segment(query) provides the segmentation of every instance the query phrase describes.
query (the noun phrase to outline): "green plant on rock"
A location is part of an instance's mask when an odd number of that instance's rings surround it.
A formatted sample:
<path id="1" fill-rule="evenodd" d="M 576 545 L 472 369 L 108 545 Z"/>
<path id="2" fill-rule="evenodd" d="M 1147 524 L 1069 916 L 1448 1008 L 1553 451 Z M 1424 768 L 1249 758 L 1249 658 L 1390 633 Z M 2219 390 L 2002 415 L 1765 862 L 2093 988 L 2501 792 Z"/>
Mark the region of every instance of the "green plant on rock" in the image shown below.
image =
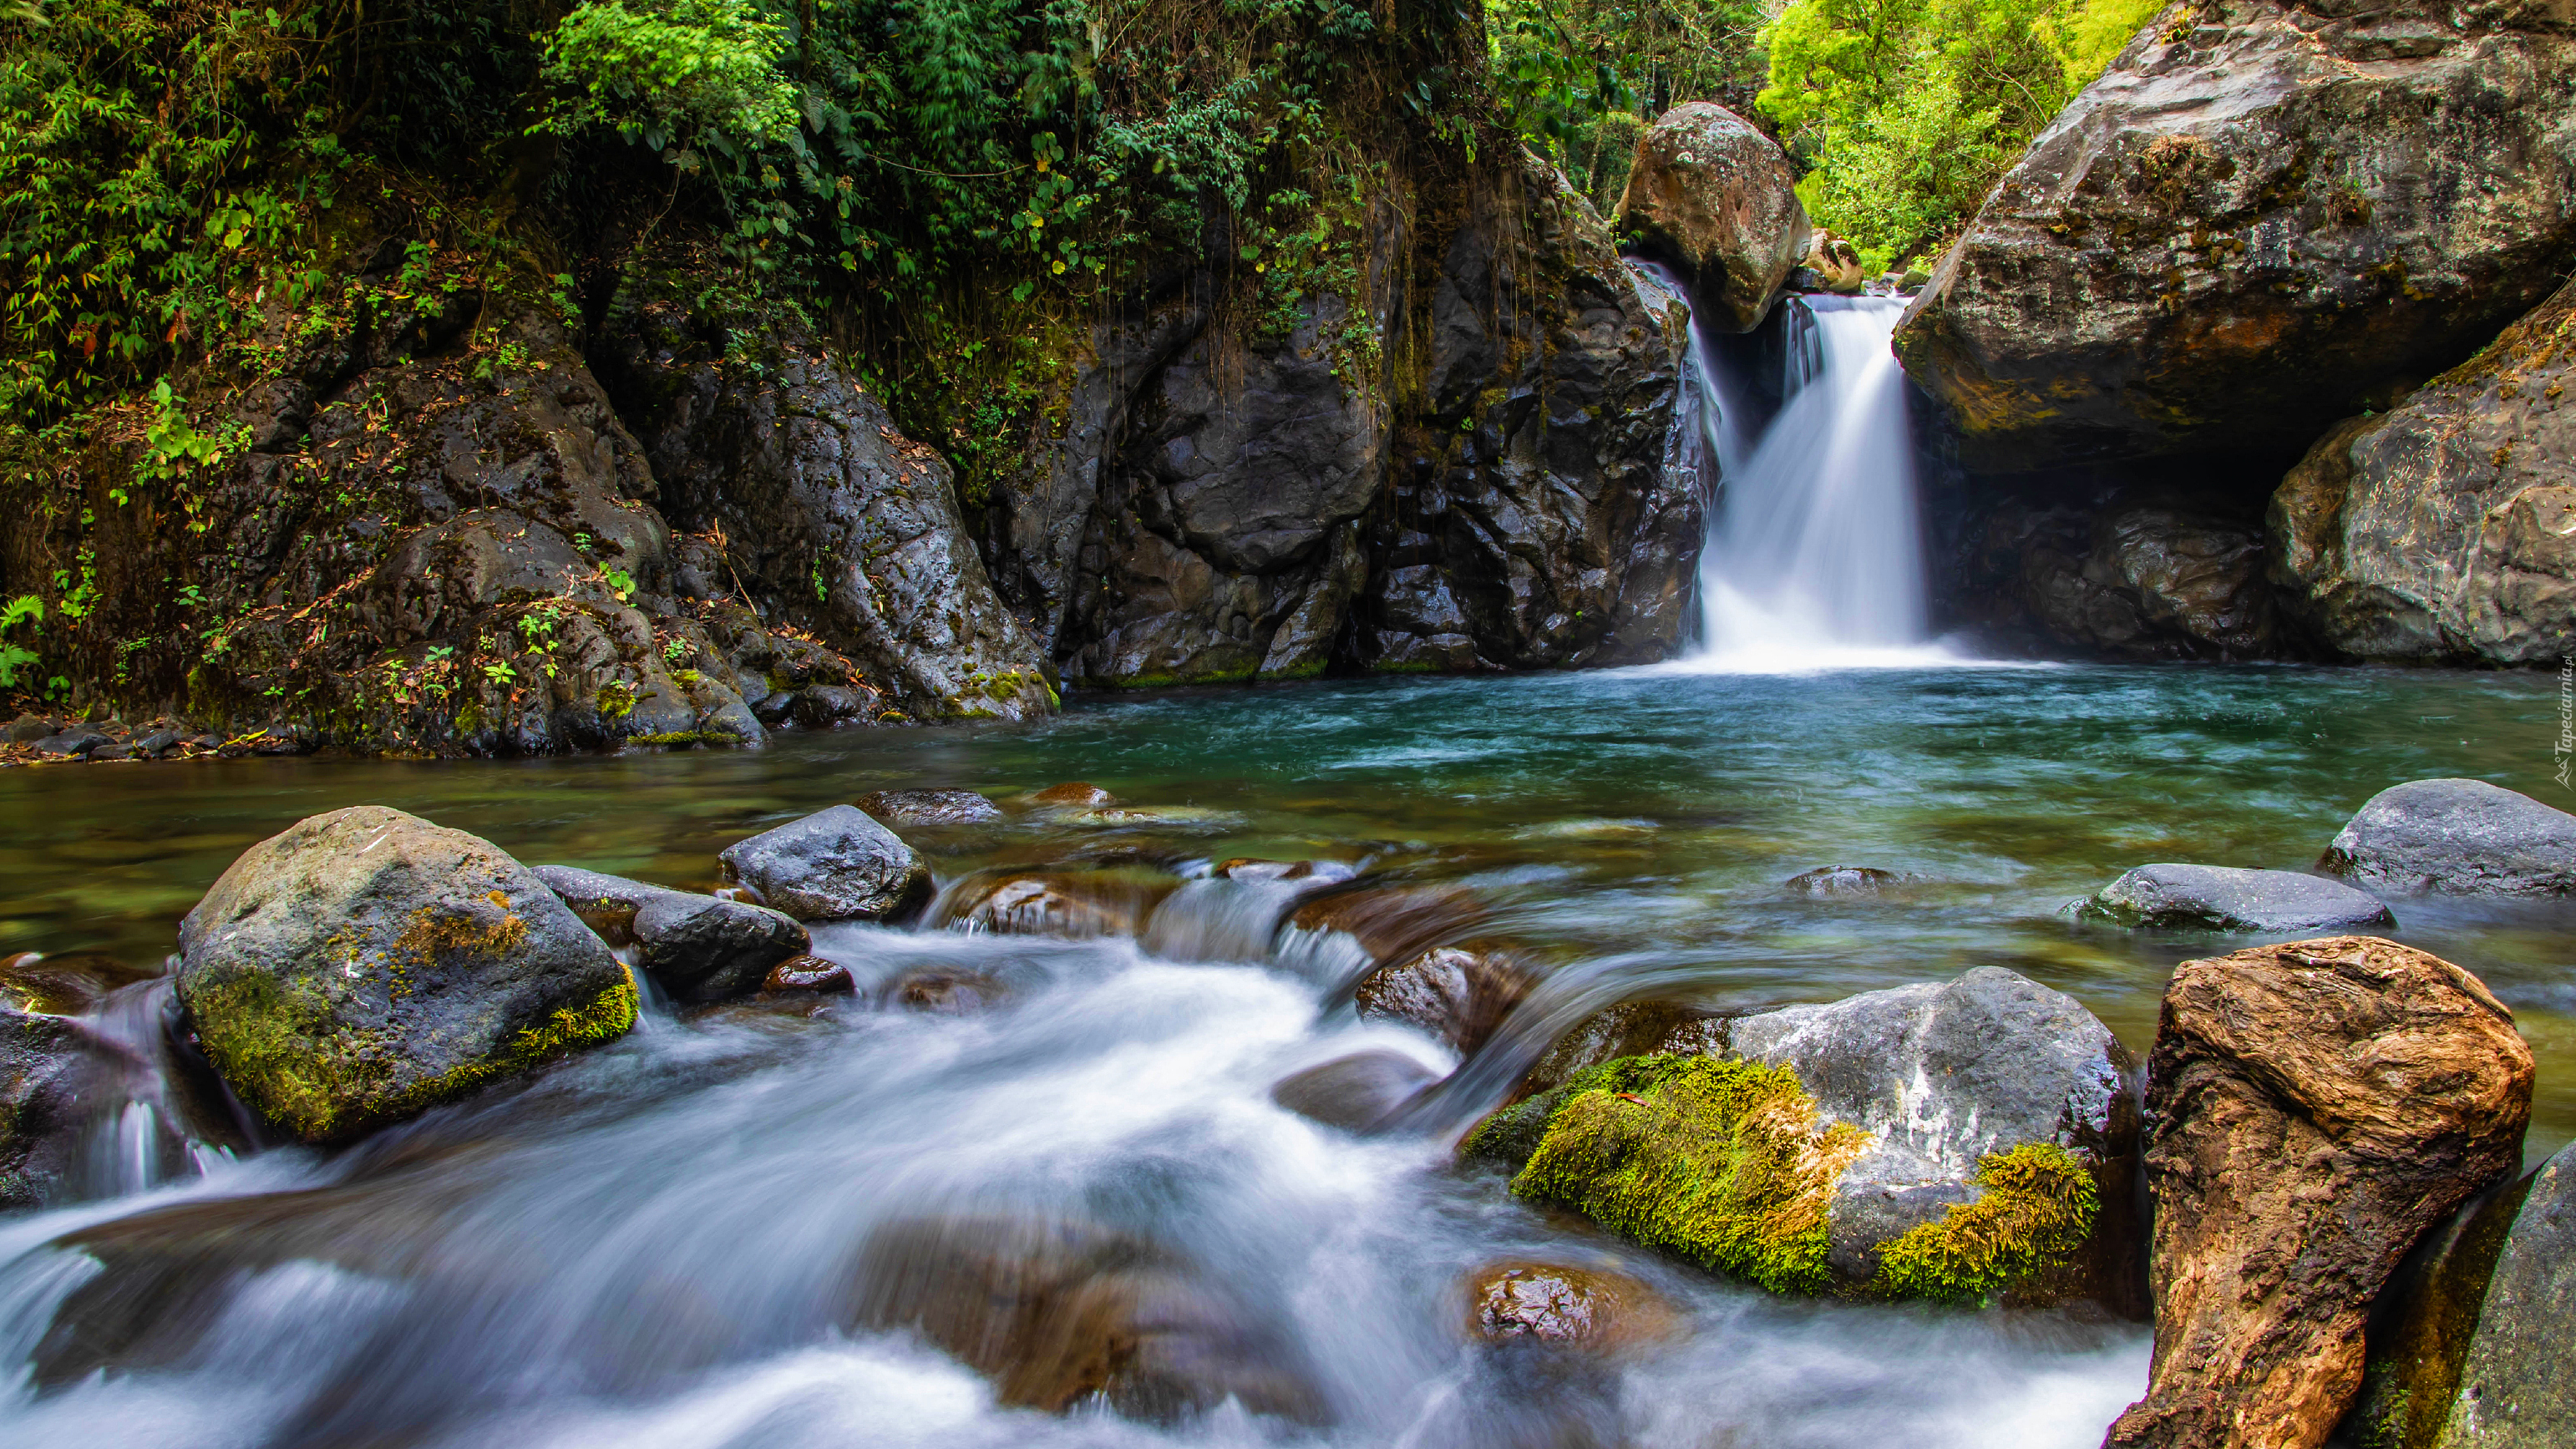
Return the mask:
<path id="1" fill-rule="evenodd" d="M 1949 1205 L 1942 1220 L 1920 1225 L 1882 1245 L 1875 1289 L 1889 1296 L 1965 1305 L 1985 1305 L 2012 1285 L 2067 1263 L 2091 1234 L 2098 1207 L 2098 1192 L 2092 1173 L 2063 1147 L 2046 1142 L 2026 1144 L 1984 1157 L 1972 1181 L 1982 1190 L 1973 1202 Z"/>
<path id="2" fill-rule="evenodd" d="M 1556 1106 L 1531 1156 L 1511 1182 L 1516 1195 L 1565 1205 L 1638 1242 L 1673 1251 L 1706 1267 L 1731 1272 L 1774 1292 L 1811 1293 L 1830 1287 L 1826 1209 L 1841 1171 L 1868 1145 L 1868 1134 L 1847 1124 L 1825 1124 L 1790 1068 L 1702 1056 L 1632 1059 L 1652 1065 L 1623 1068 L 1630 1089 L 1595 1086 L 1576 1091 Z"/>

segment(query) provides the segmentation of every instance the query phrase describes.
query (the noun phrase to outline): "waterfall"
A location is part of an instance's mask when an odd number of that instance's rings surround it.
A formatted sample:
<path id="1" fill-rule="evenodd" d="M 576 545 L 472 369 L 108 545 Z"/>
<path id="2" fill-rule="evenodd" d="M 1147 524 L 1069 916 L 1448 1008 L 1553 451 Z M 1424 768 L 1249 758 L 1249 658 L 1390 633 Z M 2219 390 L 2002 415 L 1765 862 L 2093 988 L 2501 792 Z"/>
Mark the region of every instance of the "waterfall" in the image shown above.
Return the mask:
<path id="1" fill-rule="evenodd" d="M 1761 424 L 1749 362 L 1705 333 L 1694 310 L 1683 407 L 1677 409 L 1675 458 L 1694 457 L 1703 478 L 1715 472 L 1699 576 L 1703 633 L 1698 649 L 1675 666 L 1692 672 L 1768 672 L 1941 663 L 1954 657 L 1928 640 L 1925 575 L 1905 383 L 1889 342 L 1905 304 L 1899 297 L 1796 295 L 1780 303 L 1779 408 Z M 1672 278 L 1640 262 L 1649 282 L 1679 293 Z"/>

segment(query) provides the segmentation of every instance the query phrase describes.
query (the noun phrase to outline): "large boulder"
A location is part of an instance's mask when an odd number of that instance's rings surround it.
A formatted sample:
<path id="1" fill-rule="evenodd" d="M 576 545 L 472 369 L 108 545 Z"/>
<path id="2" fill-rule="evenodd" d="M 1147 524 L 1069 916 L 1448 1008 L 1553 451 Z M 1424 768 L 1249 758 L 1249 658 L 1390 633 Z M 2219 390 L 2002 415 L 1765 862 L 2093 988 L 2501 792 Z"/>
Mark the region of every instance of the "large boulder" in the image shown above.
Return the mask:
<path id="1" fill-rule="evenodd" d="M 2180 965 L 2168 988 L 2149 1070 L 2147 1177 L 2154 1201 L 2152 1266 L 2157 1324 L 2149 1392 L 2111 1427 L 2106 1446 L 2273 1445 L 2296 1449 L 2322 1444 L 2352 1403 L 2363 1378 L 2365 1318 L 2374 1298 L 2425 1231 L 2517 1165 L 2531 1102 L 2534 1062 L 2506 1010 L 2471 974 L 2428 954 L 2373 937 L 2335 937 L 2253 949 Z"/>
<path id="2" fill-rule="evenodd" d="M 753 889 L 763 902 L 801 921 L 876 920 L 907 911 L 929 900 L 933 884 L 928 866 L 910 846 L 856 806 L 837 805 L 728 846 L 718 857 L 728 879 Z"/>
<path id="3" fill-rule="evenodd" d="M 774 967 L 811 950 L 807 929 L 782 912 L 737 901 L 658 887 L 596 872 L 561 866 L 540 866 L 535 873 L 611 946 L 635 946 L 638 963 L 674 998 L 690 1002 L 722 1000 L 759 989 Z"/>
<path id="4" fill-rule="evenodd" d="M 2576 892 L 2576 816 L 2485 781 L 2457 778 L 2413 781 L 2386 789 L 2369 799 L 2335 837 L 2319 862 L 2320 868 L 2349 878 L 2367 888 L 2384 892 L 2553 896 Z"/>
<path id="5" fill-rule="evenodd" d="M 2284 642 L 2273 590 L 2266 578 L 2262 522 L 2245 509 L 2165 488 L 2115 490 L 2097 501 L 2006 499 L 1985 516 L 1959 561 L 1956 584 L 2008 619 L 2016 613 L 2057 645 L 2111 658 L 2237 660 L 2275 656 Z"/>
<path id="6" fill-rule="evenodd" d="M 2123 1081 L 2128 1059 L 2108 1030 L 2070 998 L 2001 968 L 1985 967 L 1951 981 L 1866 993 L 1840 1002 L 1691 1024 L 1720 1043 L 1699 1051 L 1620 1058 L 1579 1070 L 1558 1086 L 1488 1117 L 1461 1150 L 1516 1166 L 1515 1193 L 1570 1206 L 1627 1235 L 1782 1291 L 1818 1291 L 1838 1285 L 1895 1296 L 1972 1303 L 2008 1296 L 2036 1302 L 2078 1295 L 2134 1311 L 2137 1231 L 2128 1203 L 2135 1172 L 2137 1108 Z"/>
<path id="7" fill-rule="evenodd" d="M 2289 614 L 2325 648 L 2370 660 L 2555 665 L 2576 636 L 2576 486 L 2568 467 L 2576 451 L 2576 418 L 2559 400 L 2576 373 L 2576 354 L 2566 345 L 2576 326 L 2576 283 L 2509 328 L 2492 346 L 2384 412 L 2350 419 L 2324 434 L 2284 479 L 2271 500 L 2272 574 Z"/>
<path id="8" fill-rule="evenodd" d="M 1788 159 L 1777 143 L 1720 104 L 1691 101 L 1667 111 L 1643 133 L 1613 223 L 1635 249 L 1674 265 L 1690 284 L 1702 326 L 1717 332 L 1744 333 L 1761 324 L 1790 274 L 1809 255 L 1811 230 Z"/>
<path id="9" fill-rule="evenodd" d="M 1950 416 L 1967 466 L 1995 473 L 2154 454 L 2293 455 L 2337 419 L 2388 402 L 2426 376 L 2459 362 L 2554 288 L 2576 254 L 2576 156 L 2563 139 L 2576 110 L 2576 47 L 2547 6 L 2514 4 L 2461 12 L 2422 0 L 2369 8 L 2278 0 L 2171 5 L 2033 143 L 1933 273 L 1896 335 L 1908 372 Z"/>
<path id="10" fill-rule="evenodd" d="M 2541 1449 L 2576 1442 L 2576 1404 L 2565 1391 L 2568 1344 L 2576 1341 L 2576 1147 L 2564 1148 L 2535 1172 L 2470 1204 L 2419 1247 L 2372 1315 L 2365 1391 L 2346 1428 L 2353 1442 L 2386 1449 Z"/>
<path id="11" fill-rule="evenodd" d="M 2395 919 L 2385 904 L 2371 896 L 2334 881 L 2302 873 L 2182 864 L 2150 864 L 2126 872 L 2083 904 L 2084 915 L 2125 926 L 2259 932 L 2300 932 L 2341 927 L 2394 926 Z"/>
<path id="12" fill-rule="evenodd" d="M 312 817 L 244 852 L 182 921 L 176 993 L 206 1057 L 242 1102 L 302 1141 L 338 1141 L 419 1111 L 567 1052 L 613 1039 L 632 1027 L 637 1001 L 634 984 L 606 946 L 535 874 L 486 841 L 385 807 L 361 806 Z"/>

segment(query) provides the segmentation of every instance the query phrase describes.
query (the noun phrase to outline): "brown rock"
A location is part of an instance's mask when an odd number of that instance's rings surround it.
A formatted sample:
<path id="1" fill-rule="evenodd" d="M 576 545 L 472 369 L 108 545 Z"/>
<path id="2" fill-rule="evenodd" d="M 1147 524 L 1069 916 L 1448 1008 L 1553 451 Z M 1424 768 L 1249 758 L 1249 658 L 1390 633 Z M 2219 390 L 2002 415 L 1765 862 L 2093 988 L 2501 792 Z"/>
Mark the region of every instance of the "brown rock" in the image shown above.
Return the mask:
<path id="1" fill-rule="evenodd" d="M 960 924 L 997 934 L 1042 935 L 1074 939 L 1138 935 L 1151 909 L 1180 884 L 1173 876 L 1139 868 L 1029 872 L 1000 871 L 961 886 L 939 910 L 937 924 Z"/>
<path id="2" fill-rule="evenodd" d="M 1667 1337 L 1678 1327 L 1678 1316 L 1662 1298 L 1640 1282 L 1617 1273 L 1526 1262 L 1493 1265 L 1474 1274 L 1469 1281 L 1469 1332 L 1490 1343 L 1524 1340 L 1599 1350 Z"/>
<path id="3" fill-rule="evenodd" d="M 1089 1224 L 991 1216 L 897 1222 L 874 1233 L 860 1255 L 857 1322 L 876 1329 L 910 1327 L 992 1379 L 1000 1401 L 1061 1414 L 1098 1398 L 1129 1416 L 1167 1421 L 1235 1398 L 1250 1412 L 1315 1424 L 1326 1414 L 1297 1351 L 1197 1265 L 1158 1244 Z"/>
<path id="4" fill-rule="evenodd" d="M 2320 1445 L 2352 1403 L 2362 1378 L 2366 1311 L 2409 1249 L 2457 1206 L 2517 1165 L 2532 1095 L 2533 1059 L 2506 1010 L 2474 976 L 2434 956 L 2374 937 L 2339 937 L 2263 947 L 2181 965 L 2169 986 L 2149 1071 L 2147 1176 L 2155 1202 L 2152 1273 L 2158 1318 L 2150 1393 L 2113 1424 L 2105 1446 Z"/>
<path id="5" fill-rule="evenodd" d="M 1362 1018 L 1401 1021 L 1436 1036 L 1463 1053 L 1472 1053 L 1482 1045 L 1526 995 L 1532 983 L 1528 971 L 1504 957 L 1456 947 L 1435 947 L 1406 962 L 1380 968 L 1360 980 L 1354 1001 Z"/>
<path id="6" fill-rule="evenodd" d="M 886 993 L 889 1004 L 903 1009 L 943 1015 L 969 1015 L 1000 1004 L 1011 994 L 1008 985 L 991 976 L 957 968 L 933 967 L 907 972 L 896 980 Z"/>
<path id="7" fill-rule="evenodd" d="M 29 952 L 0 958 L 0 1005 L 12 1006 L 21 1011 L 52 1015 L 77 1015 L 89 1011 L 117 988 L 156 976 L 160 972 L 136 968 L 105 954 L 80 952 L 51 955 Z"/>
<path id="8" fill-rule="evenodd" d="M 763 984 L 764 991 L 776 993 L 850 993 L 855 991 L 855 984 L 847 968 L 840 963 L 812 955 L 801 955 L 778 963 L 768 974 Z"/>
<path id="9" fill-rule="evenodd" d="M 1002 811 L 987 797 L 969 790 L 898 790 L 872 792 L 852 802 L 861 810 L 887 825 L 943 825 L 985 823 L 1005 819 Z"/>
<path id="10" fill-rule="evenodd" d="M 1310 899 L 1291 915 L 1289 923 L 1305 931 L 1338 931 L 1355 938 L 1374 960 L 1383 965 L 1411 958 L 1430 948 L 1463 937 L 1484 919 L 1484 908 L 1472 895 L 1460 890 L 1393 887 L 1363 881 Z"/>
<path id="11" fill-rule="evenodd" d="M 1795 178 L 1780 145 L 1727 109 L 1709 102 L 1690 102 L 1667 111 L 1640 136 L 1635 161 L 1614 219 L 1642 250 L 1675 264 L 1691 283 L 1703 323 L 1717 331 L 1741 333 L 1760 325 L 1790 272 L 1807 253 L 1810 223 L 1794 191 Z"/>
<path id="12" fill-rule="evenodd" d="M 1028 804 L 1042 808 L 1094 808 L 1117 804 L 1117 797 L 1107 791 L 1089 783 L 1076 781 L 1057 784 L 1027 796 Z"/>

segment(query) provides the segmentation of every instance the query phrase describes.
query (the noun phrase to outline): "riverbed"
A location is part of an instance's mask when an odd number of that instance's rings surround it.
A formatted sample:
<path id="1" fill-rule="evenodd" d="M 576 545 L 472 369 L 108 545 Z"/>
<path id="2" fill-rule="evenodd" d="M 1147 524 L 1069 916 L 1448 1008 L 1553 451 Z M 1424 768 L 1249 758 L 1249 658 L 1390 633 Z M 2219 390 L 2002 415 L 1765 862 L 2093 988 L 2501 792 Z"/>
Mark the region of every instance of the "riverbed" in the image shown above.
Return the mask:
<path id="1" fill-rule="evenodd" d="M 210 1445 L 1476 1444 L 2089 1446 L 2146 1381 L 2146 1330 L 2076 1312 L 1960 1311 L 1771 1300 L 1515 1202 L 1493 1173 L 1453 1168 L 1442 1131 L 1356 1139 L 1279 1110 L 1267 1089 L 1287 1072 L 1371 1045 L 1447 1070 L 1457 1058 L 1427 1036 L 1355 1019 L 1318 963 L 1226 929 L 1222 910 L 1194 927 L 1082 943 L 833 927 L 816 938 L 865 982 L 925 961 L 971 967 L 1012 984 L 1000 1010 L 955 1016 L 868 1009 L 865 993 L 819 1012 L 652 1013 L 627 1040 L 340 1153 L 208 1151 L 131 1195 L 0 1224 L 0 1363 L 45 1369 L 0 1400 L 0 1437 L 12 1442 Z M 1732 1012 L 2007 966 L 2078 997 L 2143 1057 L 2172 965 L 2265 939 L 2125 932 L 2074 921 L 2066 907 L 2132 865 L 2165 860 L 2300 870 L 2371 793 L 2408 779 L 2472 775 L 2555 804 L 2556 680 L 2536 675 L 2269 667 L 2023 665 L 1732 675 L 1667 671 L 1340 682 L 1082 700 L 1046 724 L 783 735 L 765 749 L 489 762 L 264 760 L 0 771 L 0 948 L 161 960 L 185 911 L 241 849 L 309 813 L 379 802 L 485 836 L 519 857 L 704 888 L 726 843 L 876 788 L 967 788 L 1001 799 L 1078 778 L 1136 808 L 1128 821 L 907 830 L 944 879 L 1011 862 L 1124 855 L 1184 873 L 1229 856 L 1335 860 L 1397 881 L 1463 888 L 1488 908 L 1479 930 L 1555 974 L 1557 1010 L 1649 989 Z M 1003 1406 L 989 1379 L 853 1306 L 859 1245 L 896 1223 L 1063 1224 L 1153 1245 L 1221 1291 L 1247 1354 L 1306 1385 L 1311 1412 L 1285 1418 L 1226 1409 L 1164 1422 Z M 2530 1162 L 2576 1136 L 2576 915 L 2564 905 L 2400 899 L 2395 936 L 2470 968 L 2512 1008 L 2540 1063 Z M 1682 1328 L 1563 1383 L 1502 1374 L 1462 1333 L 1465 1275 L 1508 1259 L 1593 1264 L 1639 1277 L 1676 1307 Z M 219 1285 L 144 1306 L 197 1324 L 145 1370 L 90 1372 L 54 1320 L 94 1268 L 50 1241 L 151 1210 L 182 1282 Z M 1868 865 L 1903 878 L 1875 899 L 1816 899 L 1781 889 L 1804 870 Z"/>

